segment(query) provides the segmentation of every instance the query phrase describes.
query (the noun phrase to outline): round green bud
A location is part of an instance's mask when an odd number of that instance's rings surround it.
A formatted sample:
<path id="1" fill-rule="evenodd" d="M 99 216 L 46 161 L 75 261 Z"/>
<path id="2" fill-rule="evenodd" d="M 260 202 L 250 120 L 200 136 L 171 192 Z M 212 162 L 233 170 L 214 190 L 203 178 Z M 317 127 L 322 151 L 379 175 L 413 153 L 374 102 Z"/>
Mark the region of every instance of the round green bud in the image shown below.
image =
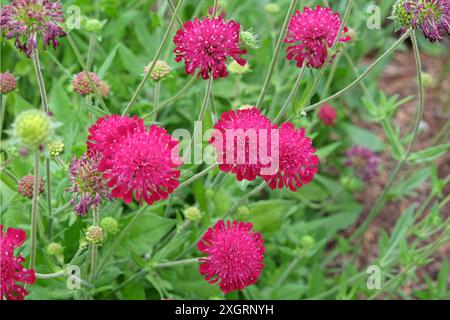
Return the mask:
<path id="1" fill-rule="evenodd" d="M 59 255 L 63 253 L 63 248 L 61 244 L 57 243 L 51 243 L 47 246 L 47 250 L 48 254 L 54 256 Z"/>
<path id="2" fill-rule="evenodd" d="M 314 246 L 315 244 L 315 239 L 312 237 L 308 235 L 304 235 L 300 240 L 300 245 L 304 248 L 310 248 Z"/>
<path id="3" fill-rule="evenodd" d="M 89 32 L 96 33 L 100 32 L 103 28 L 103 23 L 100 21 L 96 19 L 86 19 L 83 26 L 85 30 Z"/>
<path id="4" fill-rule="evenodd" d="M 60 140 L 53 140 L 47 144 L 47 147 L 49 155 L 53 158 L 55 158 L 59 156 L 63 153 L 64 149 L 64 143 Z"/>
<path id="5" fill-rule="evenodd" d="M 259 47 L 258 39 L 257 35 L 252 32 L 251 30 L 246 30 L 248 31 L 241 31 L 240 34 L 239 46 L 242 48 L 247 49 L 258 49 Z"/>
<path id="6" fill-rule="evenodd" d="M 407 12 L 405 6 L 405 0 L 399 0 L 394 4 L 392 12 L 391 19 L 394 20 L 396 30 L 397 29 L 398 30 L 405 27 L 410 27 L 411 25 L 411 21 L 412 19 L 410 13 Z"/>
<path id="7" fill-rule="evenodd" d="M 117 220 L 111 217 L 104 217 L 100 222 L 100 226 L 109 234 L 116 234 L 119 228 L 118 229 L 118 224 Z"/>
<path id="8" fill-rule="evenodd" d="M 185 218 L 188 220 L 195 221 L 195 222 L 200 220 L 201 218 L 201 214 L 198 208 L 194 207 L 188 207 L 184 212 Z"/>
<path id="9" fill-rule="evenodd" d="M 433 75 L 430 74 L 425 72 L 422 72 L 422 82 L 424 87 L 427 88 L 431 88 L 435 86 L 435 80 L 433 76 Z"/>
<path id="10" fill-rule="evenodd" d="M 171 69 L 169 65 L 164 61 L 160 60 L 158 60 L 155 65 L 153 69 L 150 73 L 150 77 L 153 81 L 157 82 L 169 76 Z M 153 61 L 152 60 L 144 69 L 145 73 L 147 73 L 150 69 L 153 63 Z"/>
<path id="11" fill-rule="evenodd" d="M 17 118 L 14 125 L 14 134 L 17 139 L 22 143 L 32 148 L 37 148 L 45 144 L 53 133 L 53 129 L 51 121 L 49 117 L 44 113 L 40 111 L 36 110 L 28 110 L 21 113 Z"/>
<path id="12" fill-rule="evenodd" d="M 247 206 L 242 206 L 238 208 L 238 213 L 241 218 L 244 218 L 249 216 L 250 215 L 250 211 Z"/>
<path id="13" fill-rule="evenodd" d="M 233 60 L 228 66 L 230 73 L 240 75 L 247 73 L 250 69 L 249 64 L 247 63 L 243 66 L 240 65 L 240 64 Z"/>
<path id="14" fill-rule="evenodd" d="M 265 7 L 265 11 L 270 14 L 276 14 L 280 12 L 280 6 L 275 3 L 268 3 Z"/>
<path id="15" fill-rule="evenodd" d="M 103 230 L 101 227 L 93 225 L 88 228 L 86 232 L 86 240 L 89 244 L 96 245 L 101 245 L 104 240 L 104 235 Z"/>

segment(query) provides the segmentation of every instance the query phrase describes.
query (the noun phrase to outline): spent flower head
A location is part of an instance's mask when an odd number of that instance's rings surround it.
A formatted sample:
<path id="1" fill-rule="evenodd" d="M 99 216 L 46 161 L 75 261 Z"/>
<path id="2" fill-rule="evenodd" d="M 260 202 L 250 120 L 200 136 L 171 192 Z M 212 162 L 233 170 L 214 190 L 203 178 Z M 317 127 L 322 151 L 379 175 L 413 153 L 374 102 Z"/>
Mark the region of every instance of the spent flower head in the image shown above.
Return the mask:
<path id="1" fill-rule="evenodd" d="M 363 146 L 355 145 L 346 151 L 346 158 L 345 165 L 352 168 L 355 172 L 356 175 L 367 182 L 370 182 L 374 177 L 378 175 L 378 170 L 380 159 L 373 151 Z"/>
<path id="2" fill-rule="evenodd" d="M 150 77 L 153 81 L 157 82 L 166 78 L 170 75 L 171 69 L 167 62 L 161 60 L 157 60 L 152 71 L 150 73 Z M 150 69 L 153 63 L 153 61 L 152 60 L 144 69 L 145 73 L 147 73 Z"/>
<path id="3" fill-rule="evenodd" d="M 18 183 L 18 193 L 26 197 L 31 199 L 33 196 L 34 184 L 34 180 L 35 180 L 33 175 L 27 175 L 20 179 Z M 44 190 L 44 183 L 43 179 L 39 176 L 38 185 L 38 194 L 41 194 Z"/>
<path id="4" fill-rule="evenodd" d="M 32 53 L 37 49 L 39 38 L 42 38 L 42 42 L 44 50 L 49 44 L 55 48 L 58 44 L 58 37 L 65 37 L 66 33 L 61 26 L 64 21 L 62 9 L 59 1 L 54 2 L 49 0 L 12 0 L 11 4 L 3 6 L 1 12 L 0 24 L 2 32 L 7 39 L 15 39 L 15 46 L 20 50 L 24 52 L 27 56 L 31 57 Z"/>
<path id="5" fill-rule="evenodd" d="M 102 228 L 98 226 L 92 225 L 86 230 L 86 233 L 85 238 L 88 243 L 92 245 L 100 245 L 104 242 L 105 236 Z"/>
<path id="6" fill-rule="evenodd" d="M 16 119 L 14 125 L 14 135 L 19 141 L 21 143 L 32 149 L 36 149 L 44 145 L 48 142 L 48 139 L 52 136 L 54 131 L 52 122 L 49 116 L 43 112 L 35 109 L 23 111 Z"/>

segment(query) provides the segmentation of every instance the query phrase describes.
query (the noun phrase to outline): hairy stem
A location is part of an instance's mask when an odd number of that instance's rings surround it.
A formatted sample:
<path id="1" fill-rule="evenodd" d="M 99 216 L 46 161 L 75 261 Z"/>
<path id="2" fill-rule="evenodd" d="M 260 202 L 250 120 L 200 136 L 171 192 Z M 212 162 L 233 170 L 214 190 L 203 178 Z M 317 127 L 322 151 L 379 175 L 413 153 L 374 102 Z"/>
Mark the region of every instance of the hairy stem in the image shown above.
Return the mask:
<path id="1" fill-rule="evenodd" d="M 153 115 L 152 117 L 154 121 L 157 121 L 157 111 L 156 111 L 158 107 L 160 93 L 161 83 L 159 80 L 155 85 L 154 95 L 153 108 Z"/>
<path id="2" fill-rule="evenodd" d="M 30 264 L 30 269 L 34 269 L 35 267 L 36 252 L 37 236 L 37 224 L 39 209 L 39 158 L 40 160 L 39 150 L 35 150 L 34 169 L 34 173 L 33 194 L 32 201 L 31 224 L 31 235 Z"/>
<path id="3" fill-rule="evenodd" d="M 136 101 L 149 77 L 155 66 L 157 61 L 161 55 L 164 47 L 169 38 L 172 28 L 184 1 L 185 0 L 179 0 L 179 1 L 171 18 L 165 34 L 164 35 L 156 54 L 151 64 L 137 88 L 122 114 L 125 115 L 129 112 Z"/>
<path id="4" fill-rule="evenodd" d="M 270 84 L 275 68 L 278 58 L 280 54 L 290 21 L 298 2 L 298 0 L 292 0 L 289 8 L 287 12 L 277 43 L 271 62 L 269 66 L 268 72 L 266 77 L 259 97 L 256 104 L 256 108 L 258 108 L 262 105 L 264 98 L 267 93 Z"/>
<path id="5" fill-rule="evenodd" d="M 156 268 L 164 268 L 176 266 L 191 264 L 199 263 L 200 262 L 200 258 L 191 258 L 193 259 L 189 259 L 174 261 L 162 263 L 159 263 L 154 266 Z"/>

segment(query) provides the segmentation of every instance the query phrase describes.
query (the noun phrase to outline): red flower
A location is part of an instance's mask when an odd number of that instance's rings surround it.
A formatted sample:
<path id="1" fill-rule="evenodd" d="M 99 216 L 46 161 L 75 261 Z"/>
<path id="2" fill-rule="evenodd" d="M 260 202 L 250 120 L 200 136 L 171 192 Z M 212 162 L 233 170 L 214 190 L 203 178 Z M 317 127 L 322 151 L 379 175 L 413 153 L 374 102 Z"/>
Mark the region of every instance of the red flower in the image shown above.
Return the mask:
<path id="1" fill-rule="evenodd" d="M 214 127 L 216 130 L 209 143 L 216 145 L 217 159 L 221 171 L 235 173 L 239 182 L 244 179 L 252 181 L 256 179 L 260 174 L 261 170 L 264 166 L 262 157 L 270 157 L 270 151 L 271 141 L 270 137 L 272 129 L 276 128 L 258 109 L 254 108 L 224 112 Z M 268 148 L 266 154 L 260 154 L 260 146 L 263 144 Z"/>
<path id="2" fill-rule="evenodd" d="M 174 38 L 176 59 L 177 63 L 185 59 L 186 74 L 193 74 L 196 68 L 200 70 L 200 75 L 205 79 L 209 79 L 209 73 L 212 72 L 214 79 L 228 76 L 226 64 L 227 57 L 229 56 L 236 60 L 240 65 L 244 66 L 247 62 L 238 56 L 248 52 L 239 48 L 239 38 L 240 24 L 233 21 L 226 22 L 221 16 L 216 18 L 206 18 L 202 20 L 196 19 L 185 23 L 183 27 L 179 29 Z"/>
<path id="3" fill-rule="evenodd" d="M 133 134 L 126 137 L 118 144 L 113 144 L 112 147 L 104 151 L 104 157 L 99 166 L 99 170 L 103 172 L 103 177 L 107 180 L 107 184 L 112 190 L 112 196 L 116 198 L 122 198 L 126 203 L 130 203 L 134 195 L 141 205 L 143 200 L 150 205 L 157 200 L 164 199 L 178 187 L 180 172 L 177 167 L 181 165 L 181 161 L 178 151 L 178 141 L 172 140 L 171 136 L 163 129 L 153 124 L 148 132 L 137 131 Z"/>
<path id="4" fill-rule="evenodd" d="M 89 156 L 98 153 L 102 156 L 105 151 L 116 150 L 117 146 L 124 138 L 136 132 L 145 132 L 146 130 L 143 120 L 135 116 L 131 118 L 126 116 L 110 115 L 98 119 L 96 123 L 90 127 L 89 132 L 90 133 L 87 144 L 88 152 Z"/>
<path id="5" fill-rule="evenodd" d="M 23 300 L 26 295 L 28 295 L 28 291 L 16 283 L 31 284 L 35 282 L 35 270 L 28 270 L 23 267 L 23 263 L 25 260 L 20 254 L 15 258 L 14 253 L 15 249 L 21 246 L 26 239 L 26 233 L 22 230 L 12 228 L 8 228 L 5 235 L 3 233 L 3 225 L 0 225 L 0 256 L 1 260 L 0 297 L 1 301 L 5 297 L 9 300 Z"/>
<path id="6" fill-rule="evenodd" d="M 323 124 L 327 126 L 333 126 L 336 119 L 336 110 L 328 104 L 324 104 L 320 109 L 318 113 L 319 118 L 322 120 Z"/>
<path id="7" fill-rule="evenodd" d="M 314 154 L 315 150 L 312 146 L 311 138 L 305 137 L 305 128 L 297 130 L 292 123 L 287 122 L 282 125 L 279 132 L 279 167 L 277 173 L 272 175 L 262 175 L 263 178 L 268 184 L 271 189 L 288 187 L 294 192 L 303 185 L 311 182 L 318 169 L 319 158 Z"/>
<path id="8" fill-rule="evenodd" d="M 249 223 L 234 221 L 225 223 L 222 219 L 215 224 L 214 228 L 209 228 L 197 245 L 197 249 L 208 256 L 201 259 L 200 272 L 210 284 L 220 281 L 219 285 L 221 290 L 226 293 L 236 290 L 239 290 L 256 283 L 264 267 L 263 262 L 265 249 L 263 243 L 264 241 L 260 233 L 252 231 L 253 223 Z"/>
<path id="9" fill-rule="evenodd" d="M 328 56 L 327 48 L 331 48 L 339 32 L 341 26 L 341 22 L 338 13 L 333 13 L 330 8 L 322 8 L 318 5 L 315 9 L 305 8 L 303 14 L 298 10 L 291 20 L 288 29 L 288 33 L 284 43 L 295 44 L 287 48 L 287 60 L 296 59 L 298 67 L 302 67 L 305 62 L 308 67 L 317 68 L 321 68 L 325 62 Z M 351 39 L 348 35 L 339 39 L 340 42 L 346 42 Z M 348 27 L 344 27 L 344 32 L 348 31 Z"/>

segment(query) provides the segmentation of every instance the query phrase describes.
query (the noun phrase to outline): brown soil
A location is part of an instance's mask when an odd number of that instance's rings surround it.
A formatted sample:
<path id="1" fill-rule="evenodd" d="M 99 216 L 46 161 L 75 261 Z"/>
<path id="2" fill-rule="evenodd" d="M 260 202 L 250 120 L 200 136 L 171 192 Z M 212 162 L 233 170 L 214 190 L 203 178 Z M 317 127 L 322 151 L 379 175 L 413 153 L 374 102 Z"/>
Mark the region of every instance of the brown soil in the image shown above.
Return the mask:
<path id="1" fill-rule="evenodd" d="M 450 58 L 450 54 L 446 57 L 436 58 L 422 55 L 423 70 L 433 75 L 433 79 L 444 78 L 442 82 L 438 83 L 433 87 L 426 89 L 425 111 L 420 133 L 414 147 L 415 151 L 429 147 L 436 135 L 450 118 L 450 74 L 442 75 L 442 68 Z M 430 192 L 430 184 L 426 183 L 417 190 L 415 197 L 408 197 L 397 201 L 389 202 L 382 210 L 377 218 L 372 222 L 364 236 L 363 247 L 359 261 L 361 267 L 365 266 L 378 257 L 379 235 L 381 230 L 385 230 L 390 234 L 402 212 L 415 202 L 421 205 Z M 413 95 L 417 98 L 417 88 L 415 62 L 412 50 L 408 52 L 399 52 L 385 69 L 379 80 L 379 88 L 389 96 L 398 95 L 402 98 Z M 387 150 L 381 155 L 382 163 L 381 174 L 356 197 L 364 206 L 366 212 L 361 217 L 360 222 L 366 218 L 368 212 L 385 185 L 396 163 Z M 413 283 L 409 283 L 403 288 L 404 292 L 408 292 L 415 288 L 423 288 L 422 275 L 427 274 L 435 280 L 443 258 L 450 258 L 450 243 L 446 243 L 435 255 L 433 262 L 417 271 L 420 280 Z M 401 129 L 402 134 L 410 132 L 414 123 L 418 100 L 414 99 L 399 108 L 394 119 L 394 126 Z M 450 174 L 450 151 L 436 161 L 439 178 L 443 179 Z M 363 123 L 359 121 L 359 125 L 368 128 L 386 142 L 382 128 L 376 124 Z M 415 168 L 404 166 L 399 178 L 412 172 Z M 450 217 L 450 205 L 448 204 L 440 213 L 445 217 Z M 443 194 L 447 196 L 450 192 L 450 185 L 447 185 Z M 448 133 L 445 138 L 441 139 L 440 143 L 449 143 Z M 346 232 L 351 233 L 355 228 Z"/>

